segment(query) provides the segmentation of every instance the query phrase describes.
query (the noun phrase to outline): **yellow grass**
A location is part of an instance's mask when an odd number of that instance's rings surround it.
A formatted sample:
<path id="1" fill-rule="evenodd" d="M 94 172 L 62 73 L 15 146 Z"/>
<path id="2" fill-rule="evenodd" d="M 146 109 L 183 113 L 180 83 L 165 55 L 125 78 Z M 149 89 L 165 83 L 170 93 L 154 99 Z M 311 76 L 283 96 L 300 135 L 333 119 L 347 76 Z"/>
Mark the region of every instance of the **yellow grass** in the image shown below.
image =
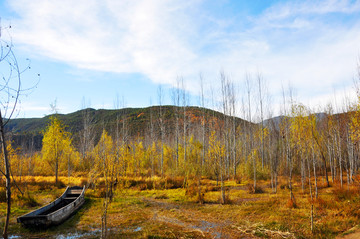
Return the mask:
<path id="1" fill-rule="evenodd" d="M 227 197 L 229 204 L 223 205 L 219 204 L 221 194 L 219 185 L 214 181 L 207 179 L 201 181 L 201 191 L 204 196 L 205 205 L 199 204 L 197 194 L 198 186 L 197 182 L 189 181 L 187 185 L 183 185 L 183 178 L 174 179 L 152 178 L 120 178 L 111 203 L 108 209 L 108 225 L 112 238 L 136 238 L 161 237 L 180 238 L 208 238 L 221 236 L 225 238 L 254 237 L 277 238 L 332 238 L 345 232 L 359 223 L 360 215 L 360 196 L 359 185 L 345 186 L 341 189 L 337 182 L 329 188 L 323 187 L 323 179 L 319 179 L 319 196 L 317 200 L 311 201 L 308 188 L 302 193 L 300 180 L 294 180 L 294 194 L 296 202 L 296 207 L 289 206 L 290 192 L 285 186 L 283 190 L 278 187 L 278 193 L 274 194 L 269 186 L 269 182 L 263 181 L 257 182 L 265 193 L 255 194 L 248 191 L 247 181 L 240 184 L 230 180 L 225 183 Z M 86 190 L 86 205 L 73 217 L 59 227 L 35 232 L 21 227 L 16 222 L 16 217 L 47 203 L 59 196 L 67 185 L 80 185 L 89 181 L 86 177 L 71 177 L 68 184 L 68 177 L 58 177 L 64 185 L 54 187 L 55 177 L 29 177 L 15 178 L 19 185 L 25 192 L 24 197 L 13 188 L 13 202 L 10 232 L 14 235 L 41 237 L 45 235 L 55 235 L 78 232 L 97 237 L 100 230 L 103 201 L 99 193 L 102 189 L 102 180 L 97 180 Z M 310 231 L 310 219 L 312 202 L 314 206 L 314 232 Z M 0 203 L 0 217 L 4 217 L 6 207 L 5 203 Z M 26 202 L 32 202 L 36 201 L 40 206 L 30 206 Z M 286 178 L 280 180 L 279 185 L 286 184 Z M 169 185 L 181 185 L 183 186 L 169 189 Z"/>

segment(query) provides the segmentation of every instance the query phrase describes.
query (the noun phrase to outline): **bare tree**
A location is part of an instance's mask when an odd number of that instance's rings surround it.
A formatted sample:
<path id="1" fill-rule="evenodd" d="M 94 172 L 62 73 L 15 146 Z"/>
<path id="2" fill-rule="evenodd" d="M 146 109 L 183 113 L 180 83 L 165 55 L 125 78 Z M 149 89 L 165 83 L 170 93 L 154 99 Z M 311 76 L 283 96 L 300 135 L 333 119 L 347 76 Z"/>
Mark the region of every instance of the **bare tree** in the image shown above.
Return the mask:
<path id="1" fill-rule="evenodd" d="M 202 75 L 201 73 L 199 78 L 200 80 L 200 96 L 201 114 L 201 134 L 203 148 L 202 153 L 201 167 L 202 166 L 205 164 L 205 154 L 206 150 L 205 145 L 206 125 L 206 119 L 205 106 L 204 87 L 204 80 Z"/>
<path id="2" fill-rule="evenodd" d="M 14 47 L 9 32 L 11 25 L 3 28 L 0 20 L 0 68 L 2 69 L 1 73 L 0 88 L 0 140 L 4 163 L 4 169 L 0 169 L 5 178 L 6 196 L 7 207 L 3 235 L 4 238 L 8 238 L 8 229 L 11 211 L 11 178 L 10 161 L 7 149 L 5 134 L 5 126 L 13 116 L 16 111 L 16 108 L 19 102 L 19 97 L 26 92 L 30 91 L 35 88 L 37 83 L 26 90 L 22 85 L 21 76 L 27 69 L 30 69 L 30 61 L 28 61 L 28 65 L 23 69 L 19 66 L 17 58 L 14 51 Z M 7 36 L 3 35 L 4 30 L 7 34 Z"/>
<path id="3" fill-rule="evenodd" d="M 149 132 L 148 147 L 151 149 L 156 139 L 155 134 L 154 116 L 152 104 L 152 100 L 150 98 L 150 104 L 151 106 L 149 110 L 150 112 L 149 119 L 149 123 L 148 128 Z M 152 149 L 151 151 L 150 149 L 149 159 L 150 157 L 151 169 L 151 177 L 152 179 L 155 175 L 155 156 Z"/>
<path id="4" fill-rule="evenodd" d="M 183 139 L 184 157 L 184 164 L 187 160 L 187 146 L 188 122 L 187 111 L 188 101 L 188 97 L 186 91 L 184 81 L 182 77 L 181 79 L 182 99 L 183 117 Z"/>
<path id="5" fill-rule="evenodd" d="M 120 173 L 121 171 L 122 176 L 125 176 L 127 172 L 126 154 L 127 154 L 129 148 L 128 145 L 129 142 L 128 121 L 126 113 L 127 113 L 126 104 L 124 97 L 122 97 L 121 102 L 119 96 L 117 96 L 116 103 L 116 108 L 118 109 L 122 108 L 122 112 L 119 114 L 117 114 L 116 127 L 116 133 L 115 138 L 116 136 L 116 143 L 115 141 L 116 147 L 116 156 L 121 168 Z M 123 151 L 121 154 L 120 152 L 122 147 Z M 120 163 L 120 158 L 122 159 Z"/>
<path id="6" fill-rule="evenodd" d="M 260 137 L 261 151 L 261 155 L 262 169 L 264 166 L 264 158 L 265 153 L 264 146 L 265 142 L 264 137 L 264 108 L 263 110 L 264 102 L 264 81 L 262 76 L 259 72 L 257 76 L 258 89 L 259 97 L 260 115 L 260 127 L 261 125 L 260 132 Z"/>
<path id="7" fill-rule="evenodd" d="M 288 111 L 287 107 L 287 103 L 284 88 L 283 91 L 283 112 L 285 116 L 282 123 L 283 129 L 283 145 L 288 171 L 288 180 L 290 192 L 290 200 L 294 202 L 293 187 L 292 181 L 293 175 L 294 159 L 293 152 L 291 146 L 291 138 L 290 123 Z M 289 98 L 290 108 L 292 108 L 294 104 L 293 94 L 293 90 L 290 86 L 289 89 Z"/>
<path id="8" fill-rule="evenodd" d="M 86 168 L 90 168 L 93 162 L 92 162 L 89 154 L 91 151 L 94 145 L 94 140 L 93 119 L 94 121 L 92 114 L 91 115 L 90 103 L 86 103 L 85 98 L 83 98 L 82 102 L 82 106 L 81 106 L 83 110 L 82 112 L 83 128 L 80 135 L 80 153 L 82 157 L 82 162 L 84 167 Z"/>
<path id="9" fill-rule="evenodd" d="M 223 122 L 224 120 L 222 131 L 221 130 L 222 135 L 223 143 L 225 150 L 225 155 L 222 157 L 220 157 L 220 164 L 221 194 L 221 201 L 223 204 L 226 203 L 226 198 L 224 185 L 225 175 L 229 178 L 230 170 L 231 140 L 232 142 L 231 135 L 231 128 L 232 130 L 230 119 L 232 119 L 231 114 L 234 112 L 231 110 L 231 106 L 233 99 L 233 87 L 232 83 L 222 70 L 220 73 L 221 86 L 221 90 L 222 102 L 221 100 L 223 115 Z"/>
<path id="10" fill-rule="evenodd" d="M 229 98 L 230 96 L 229 103 L 230 108 L 231 126 L 231 130 L 230 147 L 232 160 L 233 168 L 233 176 L 234 180 L 236 178 L 238 162 L 237 157 L 238 157 L 237 150 L 237 143 L 236 114 L 236 101 L 235 86 L 233 82 L 231 82 L 229 86 Z"/>
<path id="11" fill-rule="evenodd" d="M 159 109 L 158 120 L 160 131 L 161 153 L 161 159 L 160 163 L 161 177 L 165 176 L 164 175 L 164 144 L 165 130 L 165 126 L 163 113 L 162 108 L 163 97 L 163 93 L 161 85 L 159 85 L 158 90 L 158 97 Z"/>
<path id="12" fill-rule="evenodd" d="M 179 163 L 179 148 L 180 128 L 180 122 L 179 124 L 180 114 L 179 110 L 180 106 L 180 78 L 177 78 L 176 83 L 176 88 L 175 86 L 172 90 L 172 98 L 174 106 L 175 124 L 175 146 L 176 150 L 175 157 L 176 165 L 176 169 L 178 169 Z"/>
<path id="13" fill-rule="evenodd" d="M 206 120 L 205 105 L 204 88 L 204 84 L 203 77 L 200 73 L 200 95 L 201 115 L 201 131 L 202 149 L 202 153 L 201 158 L 200 167 L 198 171 L 198 197 L 201 204 L 202 204 L 204 199 L 203 198 L 201 191 L 201 179 L 205 162 L 206 146 L 205 138 L 206 132 Z"/>
<path id="14" fill-rule="evenodd" d="M 253 154 L 253 136 L 252 121 L 252 117 L 251 104 L 252 106 L 251 97 L 251 88 L 252 88 L 250 76 L 249 74 L 246 74 L 245 85 L 246 83 L 246 89 L 248 104 L 248 116 L 247 118 L 250 123 L 249 127 L 248 128 L 249 141 L 248 148 L 249 146 L 249 150 L 248 152 L 253 163 L 253 177 L 254 185 L 253 183 L 254 189 L 255 191 L 256 189 L 256 185 L 257 181 L 256 174 L 256 158 Z"/>

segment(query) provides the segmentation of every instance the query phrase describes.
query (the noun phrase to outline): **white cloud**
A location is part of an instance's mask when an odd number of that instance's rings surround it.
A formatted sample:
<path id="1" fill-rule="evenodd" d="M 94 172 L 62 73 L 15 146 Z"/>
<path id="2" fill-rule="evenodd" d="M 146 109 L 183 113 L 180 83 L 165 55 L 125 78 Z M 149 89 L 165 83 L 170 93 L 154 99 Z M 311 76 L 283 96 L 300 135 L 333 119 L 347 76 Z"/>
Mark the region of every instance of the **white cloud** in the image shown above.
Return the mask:
<path id="1" fill-rule="evenodd" d="M 252 73 L 262 71 L 272 93 L 277 95 L 281 89 L 281 83 L 292 82 L 293 86 L 299 90 L 299 94 L 309 98 L 318 90 L 317 94 L 326 94 L 326 89 L 330 89 L 345 80 L 350 82 L 355 66 L 355 62 L 360 46 L 360 20 L 348 20 L 342 19 L 360 13 L 360 1 L 340 0 L 314 1 L 297 1 L 279 2 L 256 16 L 245 16 L 248 26 L 239 27 L 236 18 L 218 19 L 212 15 L 211 11 L 202 11 L 207 1 L 180 1 L 144 0 L 110 1 L 83 0 L 73 1 L 18 0 L 8 2 L 20 17 L 15 22 L 14 39 L 36 54 L 67 63 L 82 68 L 110 72 L 140 73 L 157 83 L 173 84 L 178 76 L 184 76 L 188 87 L 194 93 L 198 93 L 196 80 L 200 71 L 209 82 L 216 82 L 221 69 L 229 73 L 234 81 L 242 82 L 246 71 Z M 343 14 L 338 22 L 332 16 L 331 21 L 326 17 L 330 14 Z"/>
<path id="2" fill-rule="evenodd" d="M 328 14 L 337 13 L 350 14 L 355 13 L 360 11 L 360 1 L 342 0 L 307 0 L 301 1 L 296 1 L 280 2 L 275 4 L 267 9 L 264 14 L 260 17 L 259 21 L 265 23 L 271 24 L 284 23 L 277 26 L 292 26 L 285 24 L 288 22 L 283 22 L 284 19 L 293 19 L 298 22 L 298 16 L 311 16 Z"/>
<path id="3" fill-rule="evenodd" d="M 59 1 L 49 1 L 37 0 L 30 2 L 20 0 L 11 2 L 13 7 L 21 17 L 16 23 L 17 28 L 14 32 L 14 39 L 36 51 L 38 54 L 84 68 L 112 72 L 139 72 L 158 82 L 167 83 L 173 72 L 181 71 L 185 62 L 193 61 L 196 56 L 187 44 L 187 36 L 180 35 L 188 29 L 186 21 L 178 19 L 188 6 L 187 3 L 158 1 Z"/>
<path id="4" fill-rule="evenodd" d="M 43 116 L 50 114 L 51 112 L 50 106 L 45 107 L 43 106 L 39 106 L 37 102 L 24 101 L 20 101 L 16 109 L 16 113 L 12 116 L 19 118 L 23 118 L 28 117 L 26 118 Z"/>

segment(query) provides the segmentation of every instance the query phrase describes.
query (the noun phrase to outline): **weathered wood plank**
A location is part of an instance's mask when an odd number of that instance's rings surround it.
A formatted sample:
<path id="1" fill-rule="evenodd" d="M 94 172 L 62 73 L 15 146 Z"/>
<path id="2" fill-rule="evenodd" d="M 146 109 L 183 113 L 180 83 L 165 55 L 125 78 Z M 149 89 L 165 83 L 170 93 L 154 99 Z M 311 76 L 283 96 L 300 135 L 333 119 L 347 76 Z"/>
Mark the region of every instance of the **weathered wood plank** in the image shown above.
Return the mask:
<path id="1" fill-rule="evenodd" d="M 85 185 L 83 188 L 76 186 L 74 187 L 68 187 L 65 191 L 59 198 L 47 205 L 43 207 L 22 216 L 17 218 L 17 222 L 25 226 L 31 227 L 35 227 L 55 225 L 59 224 L 65 221 L 68 217 L 74 213 L 83 205 L 85 201 L 84 197 L 85 193 Z"/>

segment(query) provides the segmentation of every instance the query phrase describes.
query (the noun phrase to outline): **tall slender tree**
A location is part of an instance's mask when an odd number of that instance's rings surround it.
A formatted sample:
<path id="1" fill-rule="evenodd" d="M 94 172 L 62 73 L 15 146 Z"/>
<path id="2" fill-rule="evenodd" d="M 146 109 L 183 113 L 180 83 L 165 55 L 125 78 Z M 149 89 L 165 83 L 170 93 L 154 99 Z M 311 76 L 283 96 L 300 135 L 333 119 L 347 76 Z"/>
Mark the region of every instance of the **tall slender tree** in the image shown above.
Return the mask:
<path id="1" fill-rule="evenodd" d="M 94 121 L 91 109 L 89 108 L 90 104 L 85 102 L 87 101 L 83 97 L 82 104 L 82 119 L 83 123 L 82 125 L 83 127 L 80 134 L 80 155 L 81 153 L 83 167 L 87 169 L 90 169 L 92 164 L 93 164 L 90 154 L 94 145 L 94 130 L 93 121 Z"/>
<path id="2" fill-rule="evenodd" d="M 161 177 L 165 176 L 164 175 L 164 147 L 165 129 L 165 125 L 163 111 L 162 107 L 163 99 L 164 95 L 163 94 L 162 86 L 160 85 L 159 84 L 158 91 L 158 98 L 159 108 L 158 121 L 160 132 L 160 148 L 161 156 L 160 165 Z"/>
<path id="3" fill-rule="evenodd" d="M 27 70 L 30 69 L 30 61 L 28 59 L 28 64 L 23 68 L 20 66 L 14 51 L 14 47 L 10 33 L 11 25 L 4 27 L 1 24 L 1 17 L 0 20 L 0 67 L 1 71 L 0 88 L 0 138 L 1 148 L 3 155 L 4 168 L 0 169 L 1 174 L 5 177 L 6 199 L 7 206 L 3 234 L 4 239 L 8 239 L 8 228 L 10 220 L 11 208 L 11 179 L 10 160 L 8 155 L 5 134 L 5 126 L 16 112 L 19 101 L 19 97 L 27 91 L 31 91 L 39 82 L 38 80 L 34 85 L 30 86 L 30 84 L 25 88 L 23 88 L 23 83 L 21 79 L 22 74 Z M 39 78 L 40 80 L 40 74 L 38 74 Z"/>
<path id="4" fill-rule="evenodd" d="M 71 150 L 71 144 L 70 133 L 65 131 L 65 126 L 61 122 L 55 115 L 50 118 L 50 123 L 47 127 L 43 137 L 43 142 L 42 153 L 43 157 L 48 164 L 53 168 L 55 175 L 55 184 L 58 184 L 58 175 L 60 164 L 66 160 L 66 154 L 69 154 Z"/>
<path id="5" fill-rule="evenodd" d="M 172 92 L 172 99 L 174 107 L 175 125 L 175 149 L 176 147 L 175 152 L 176 170 L 177 170 L 179 165 L 179 154 L 180 134 L 180 96 L 181 98 L 180 89 L 180 80 L 179 76 L 176 80 L 176 87 L 173 88 L 171 94 Z"/>

